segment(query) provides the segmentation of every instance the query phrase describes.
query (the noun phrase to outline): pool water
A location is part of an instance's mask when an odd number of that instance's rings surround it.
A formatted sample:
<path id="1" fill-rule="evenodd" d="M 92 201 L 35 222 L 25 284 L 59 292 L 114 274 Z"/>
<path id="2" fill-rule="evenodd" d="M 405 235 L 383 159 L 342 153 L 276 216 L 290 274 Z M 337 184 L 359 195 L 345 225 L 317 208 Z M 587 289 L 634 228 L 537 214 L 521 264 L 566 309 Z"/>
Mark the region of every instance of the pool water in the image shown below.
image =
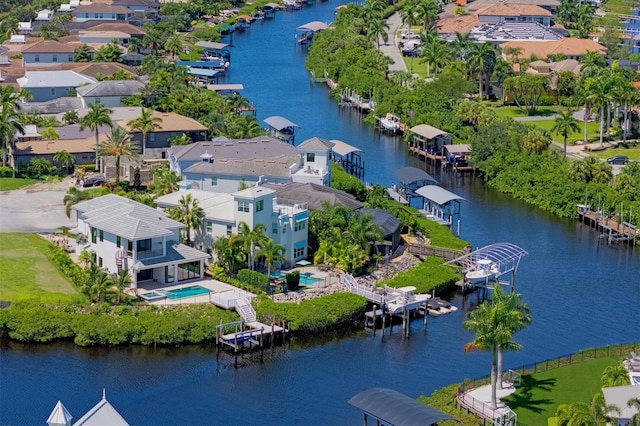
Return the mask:
<path id="1" fill-rule="evenodd" d="M 321 281 L 323 280 L 316 278 L 315 278 L 309 273 L 305 273 L 300 275 L 300 285 L 311 286 L 316 284 Z"/>
<path id="2" fill-rule="evenodd" d="M 205 294 L 212 292 L 208 289 L 197 285 L 195 286 L 186 287 L 172 290 L 166 290 L 161 292 L 166 295 L 167 298 L 172 300 L 179 299 L 187 297 Z"/>
<path id="3" fill-rule="evenodd" d="M 166 296 L 162 294 L 155 292 L 149 292 L 140 295 L 141 298 L 146 301 L 150 301 L 160 299 L 164 299 Z"/>

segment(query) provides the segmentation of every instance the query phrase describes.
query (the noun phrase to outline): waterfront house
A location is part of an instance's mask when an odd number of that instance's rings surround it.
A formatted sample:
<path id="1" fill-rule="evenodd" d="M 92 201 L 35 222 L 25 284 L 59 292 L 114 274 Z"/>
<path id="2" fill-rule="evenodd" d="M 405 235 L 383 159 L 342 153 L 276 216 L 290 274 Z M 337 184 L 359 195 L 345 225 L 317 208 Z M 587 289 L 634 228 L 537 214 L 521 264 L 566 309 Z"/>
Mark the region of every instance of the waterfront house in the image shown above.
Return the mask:
<path id="1" fill-rule="evenodd" d="M 153 112 L 152 117 L 160 119 L 158 128 L 146 134 L 146 146 L 142 148 L 142 133 L 132 128 L 128 124 L 131 119 L 126 119 L 115 121 L 118 126 L 130 132 L 133 141 L 136 141 L 141 147 L 141 159 L 164 159 L 169 157 L 168 153 L 170 150 L 170 140 L 175 137 L 185 134 L 190 137 L 192 141 L 200 141 L 206 139 L 207 127 L 195 120 L 176 113 L 168 112 Z"/>
<path id="2" fill-rule="evenodd" d="M 389 256 L 396 250 L 399 245 L 401 240 L 400 236 L 402 228 L 401 222 L 392 214 L 386 210 L 378 209 L 359 209 L 356 214 L 371 215 L 375 224 L 379 226 L 383 231 L 383 241 L 375 241 L 376 251 L 384 256 Z"/>
<path id="3" fill-rule="evenodd" d="M 103 389 L 103 395 L 101 400 L 72 425 L 77 426 L 96 426 L 100 425 L 119 426 L 128 426 L 128 423 L 106 399 L 105 391 Z M 58 401 L 47 420 L 47 426 L 71 426 L 73 417 L 60 400 Z"/>
<path id="4" fill-rule="evenodd" d="M 547 27 L 551 26 L 552 13 L 548 10 L 536 5 L 524 4 L 508 4 L 496 3 L 478 10 L 476 13 L 480 22 L 484 24 L 497 24 L 505 22 L 536 22 Z"/>
<path id="5" fill-rule="evenodd" d="M 74 56 L 75 46 L 54 40 L 43 40 L 29 46 L 22 51 L 22 61 L 24 67 L 39 67 L 52 66 L 64 63 L 74 62 Z"/>
<path id="6" fill-rule="evenodd" d="M 453 139 L 452 135 L 442 130 L 426 124 L 421 124 L 413 127 L 409 130 L 412 135 L 410 143 L 410 149 L 422 155 L 428 154 L 433 155 L 441 155 L 442 153 L 443 146 L 452 143 Z"/>
<path id="7" fill-rule="evenodd" d="M 275 197 L 276 191 L 263 186 L 255 186 L 229 194 L 190 189 L 176 192 L 159 197 L 156 201 L 158 208 L 170 208 L 178 205 L 183 196 L 190 194 L 193 199 L 197 199 L 200 207 L 204 210 L 204 218 L 201 229 L 196 230 L 194 239 L 196 247 L 203 249 L 211 247 L 211 243 L 216 237 L 233 235 L 238 233 L 238 226 L 240 222 L 246 223 L 250 229 L 254 229 L 256 225 L 261 224 L 266 228 L 265 235 L 273 240 L 275 244 L 282 244 L 285 248 L 285 264 L 292 266 L 297 261 L 307 258 L 308 232 L 308 220 L 309 216 L 306 204 Z"/>
<path id="8" fill-rule="evenodd" d="M 87 5 L 82 5 L 74 9 L 72 13 L 76 22 L 82 22 L 92 20 L 126 21 L 133 17 L 134 11 L 128 7 L 95 2 Z"/>
<path id="9" fill-rule="evenodd" d="M 96 264 L 111 274 L 128 268 L 132 276 L 132 288 L 136 288 L 141 281 L 152 281 L 170 285 L 193 279 L 203 279 L 204 263 L 210 256 L 203 252 L 179 243 L 179 232 L 185 225 L 170 218 L 167 213 L 126 198 L 113 194 L 100 197 L 78 203 L 73 208 L 76 214 L 78 232 L 85 236 L 87 243 L 78 245 L 78 250 L 89 250 L 95 252 Z"/>
<path id="10" fill-rule="evenodd" d="M 276 191 L 275 197 L 279 199 L 285 199 L 295 203 L 305 203 L 309 211 L 321 210 L 326 202 L 330 205 L 339 204 L 353 211 L 363 208 L 363 204 L 352 195 L 344 191 L 312 183 L 302 183 L 294 182 L 284 185 L 266 183 L 262 185 Z"/>
<path id="11" fill-rule="evenodd" d="M 562 39 L 553 41 L 512 41 L 504 43 L 499 46 L 502 50 L 502 55 L 504 59 L 509 59 L 507 53 L 510 48 L 520 49 L 519 58 L 528 58 L 534 55 L 539 59 L 544 60 L 550 56 L 560 54 L 565 55 L 567 59 L 572 59 L 579 60 L 590 51 L 595 51 L 604 56 L 606 53 L 607 48 L 589 39 L 563 38 Z"/>
<path id="12" fill-rule="evenodd" d="M 78 96 L 81 100 L 83 108 L 87 108 L 91 105 L 99 102 L 108 108 L 121 106 L 127 97 L 138 94 L 141 89 L 145 84 L 138 80 L 105 80 L 99 82 L 79 87 L 76 91 Z"/>
<path id="13" fill-rule="evenodd" d="M 300 155 L 299 168 L 292 174 L 293 181 L 303 183 L 313 183 L 326 186 L 330 186 L 331 182 L 331 151 L 334 146 L 334 143 L 322 138 L 314 137 L 303 142 L 296 147 Z"/>
<path id="14" fill-rule="evenodd" d="M 73 71 L 64 70 L 46 71 L 31 71 L 27 70 L 23 77 L 18 78 L 16 81 L 20 88 L 31 94 L 32 98 L 28 101 L 37 102 L 43 102 L 67 96 L 75 91 L 81 85 L 94 83 L 98 80 Z"/>
<path id="15" fill-rule="evenodd" d="M 611 411 L 607 413 L 607 417 L 613 421 L 608 424 L 620 426 L 629 426 L 631 418 L 639 412 L 638 407 L 628 406 L 629 400 L 640 398 L 640 385 L 629 385 L 627 386 L 619 386 L 602 388 L 602 392 L 604 397 L 605 403 L 607 407 L 616 406 L 619 410 L 619 412 Z"/>

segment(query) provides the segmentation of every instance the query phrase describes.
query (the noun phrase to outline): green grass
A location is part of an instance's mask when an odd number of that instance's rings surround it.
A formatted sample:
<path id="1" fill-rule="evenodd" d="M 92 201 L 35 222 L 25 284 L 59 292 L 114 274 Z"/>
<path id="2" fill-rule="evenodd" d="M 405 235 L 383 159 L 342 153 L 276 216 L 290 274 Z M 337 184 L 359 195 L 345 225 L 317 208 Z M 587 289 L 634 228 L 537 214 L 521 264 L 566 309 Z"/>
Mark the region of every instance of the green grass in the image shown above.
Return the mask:
<path id="1" fill-rule="evenodd" d="M 555 416 L 558 405 L 576 402 L 584 402 L 589 404 L 594 394 L 600 392 L 601 386 L 600 379 L 605 367 L 620 364 L 620 358 L 615 356 L 590 360 L 569 365 L 528 376 L 523 376 L 521 385 L 515 393 L 503 400 L 518 415 L 518 423 L 524 425 L 537 425 L 547 423 L 546 419 Z"/>
<path id="2" fill-rule="evenodd" d="M 496 113 L 499 117 L 513 117 L 511 118 L 520 117 L 527 117 L 526 113 L 516 106 L 503 106 L 495 109 Z M 558 111 L 561 110 L 561 107 L 555 106 L 551 106 L 549 107 L 542 107 L 538 108 L 536 115 L 543 116 L 551 116 L 557 114 Z"/>
<path id="3" fill-rule="evenodd" d="M 618 148 L 608 148 L 602 151 L 594 151 L 593 155 L 603 159 L 619 155 L 627 156 L 631 160 L 640 160 L 640 147 L 636 147 L 628 148 L 620 147 Z"/>
<path id="4" fill-rule="evenodd" d="M 599 140 L 599 124 L 595 122 L 589 122 L 587 125 L 588 128 L 589 142 L 595 142 Z M 550 119 L 548 120 L 539 120 L 523 122 L 526 124 L 531 124 L 541 128 L 550 132 L 554 125 L 555 120 Z M 582 122 L 579 122 L 580 130 L 577 132 L 570 135 L 568 139 L 569 144 L 575 143 L 577 141 L 583 141 L 583 130 L 584 126 Z M 562 143 L 563 141 L 563 137 L 552 132 L 551 135 L 554 141 Z"/>
<path id="5" fill-rule="evenodd" d="M 27 186 L 31 185 L 39 181 L 38 180 L 25 178 L 18 178 L 0 177 L 0 191 L 5 191 L 18 189 Z"/>
<path id="6" fill-rule="evenodd" d="M 47 259 L 48 247 L 48 242 L 37 235 L 25 234 L 6 233 L 0 235 L 0 274 L 3 278 L 0 282 L 0 300 L 9 301 L 15 301 L 35 297 L 39 297 L 44 301 L 74 300 L 77 293 L 70 283 L 58 272 L 53 264 Z"/>
<path id="7" fill-rule="evenodd" d="M 417 57 L 403 57 L 408 73 L 409 72 L 413 74 L 418 74 L 421 78 L 425 78 L 427 69 L 427 65 L 425 61 L 421 58 Z"/>

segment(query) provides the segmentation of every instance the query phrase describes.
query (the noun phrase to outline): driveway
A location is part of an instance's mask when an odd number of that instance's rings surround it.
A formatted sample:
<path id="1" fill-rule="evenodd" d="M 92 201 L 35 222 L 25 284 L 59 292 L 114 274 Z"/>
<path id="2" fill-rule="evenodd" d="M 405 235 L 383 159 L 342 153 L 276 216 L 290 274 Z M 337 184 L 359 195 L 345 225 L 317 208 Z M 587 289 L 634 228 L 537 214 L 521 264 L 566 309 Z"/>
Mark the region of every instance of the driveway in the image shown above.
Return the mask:
<path id="1" fill-rule="evenodd" d="M 54 232 L 63 225 L 73 229 L 76 225 L 76 221 L 67 218 L 62 200 L 66 192 L 72 185 L 70 177 L 61 182 L 49 184 L 45 183 L 39 183 L 23 189 L 0 192 L 0 232 L 10 232 L 41 233 Z"/>

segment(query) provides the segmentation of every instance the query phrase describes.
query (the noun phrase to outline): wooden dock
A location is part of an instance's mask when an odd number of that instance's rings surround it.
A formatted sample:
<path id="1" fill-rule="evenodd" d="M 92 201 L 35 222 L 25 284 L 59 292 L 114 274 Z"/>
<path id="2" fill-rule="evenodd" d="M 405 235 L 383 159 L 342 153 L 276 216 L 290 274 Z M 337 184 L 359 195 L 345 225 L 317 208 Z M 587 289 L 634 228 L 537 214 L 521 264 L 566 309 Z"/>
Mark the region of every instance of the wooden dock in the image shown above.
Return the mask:
<path id="1" fill-rule="evenodd" d="M 595 212 L 585 205 L 578 205 L 578 212 L 580 221 L 598 230 L 601 233 L 600 238 L 606 238 L 608 243 L 619 242 L 635 245 L 640 237 L 640 229 L 633 224 L 604 216 L 601 211 Z"/>
<path id="2" fill-rule="evenodd" d="M 227 347 L 233 350 L 236 354 L 248 347 L 249 350 L 256 348 L 263 348 L 270 343 L 273 346 L 277 337 L 283 337 L 290 331 L 283 326 L 273 324 L 269 325 L 256 321 L 252 322 L 238 321 L 233 323 L 221 324 L 216 327 L 217 343 L 218 353 L 221 348 Z M 234 328 L 233 332 L 223 334 L 224 329 Z"/>
<path id="3" fill-rule="evenodd" d="M 421 158 L 428 162 L 432 164 L 442 163 L 444 158 L 441 154 L 430 153 L 422 149 L 417 146 L 409 146 L 409 152 L 419 158 Z"/>

